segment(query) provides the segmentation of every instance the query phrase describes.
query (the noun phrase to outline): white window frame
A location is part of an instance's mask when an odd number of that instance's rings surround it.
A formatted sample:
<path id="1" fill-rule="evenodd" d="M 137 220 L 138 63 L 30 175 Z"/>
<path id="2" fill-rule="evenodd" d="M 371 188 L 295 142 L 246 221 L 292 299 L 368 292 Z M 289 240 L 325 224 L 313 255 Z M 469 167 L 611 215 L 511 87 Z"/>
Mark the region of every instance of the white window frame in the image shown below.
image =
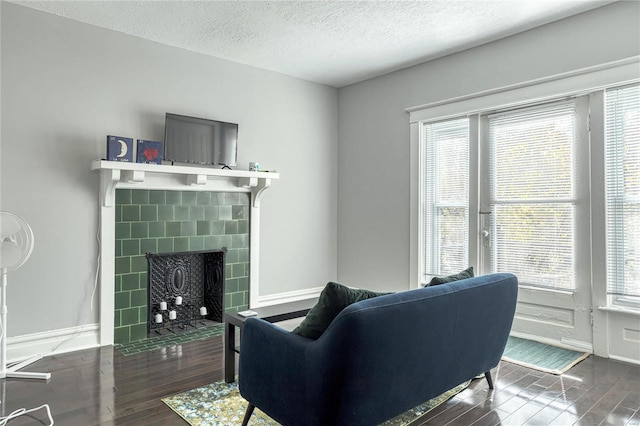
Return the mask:
<path id="1" fill-rule="evenodd" d="M 406 110 L 410 115 L 410 147 L 412 159 L 410 169 L 410 267 L 411 287 L 416 288 L 421 286 L 423 273 L 420 259 L 423 258 L 420 229 L 419 202 L 421 196 L 419 162 L 420 137 L 419 133 L 424 122 L 452 119 L 467 116 L 479 120 L 479 114 L 487 111 L 519 107 L 536 103 L 557 100 L 570 96 L 593 93 L 608 87 L 634 83 L 640 81 L 638 73 L 639 57 L 606 64 L 590 68 L 462 97 L 410 108 Z M 469 199 L 470 265 L 479 265 L 481 261 L 477 249 L 480 218 L 477 213 L 479 210 L 478 199 Z M 479 176 L 472 166 L 478 163 L 478 141 L 473 139 L 470 143 L 470 176 Z M 603 308 L 607 308 L 606 285 L 593 286 L 595 299 Z M 606 263 L 606 253 L 598 247 L 592 250 L 592 265 L 601 264 L 603 254 Z M 604 277 L 594 274 L 591 280 L 605 282 Z M 592 199 L 593 206 L 605 200 Z M 598 221 L 597 213 L 591 221 Z M 597 174 L 591 178 L 597 180 Z"/>

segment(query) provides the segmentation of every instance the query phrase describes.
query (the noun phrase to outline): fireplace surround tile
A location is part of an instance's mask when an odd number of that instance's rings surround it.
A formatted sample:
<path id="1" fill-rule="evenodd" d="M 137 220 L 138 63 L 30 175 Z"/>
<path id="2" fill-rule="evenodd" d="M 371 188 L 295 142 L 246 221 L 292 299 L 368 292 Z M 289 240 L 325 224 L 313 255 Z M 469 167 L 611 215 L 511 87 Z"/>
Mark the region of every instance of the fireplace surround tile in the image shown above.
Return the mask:
<path id="1" fill-rule="evenodd" d="M 124 274 L 130 272 L 130 259 L 127 257 L 121 257 L 119 256 L 115 258 L 115 274 L 116 276 Z"/>
<path id="2" fill-rule="evenodd" d="M 214 205 L 205 206 L 204 211 L 204 220 L 209 221 L 213 221 L 218 219 L 219 215 L 219 209 L 218 204 Z M 213 198 L 211 201 L 212 203 L 214 202 Z M 217 198 L 215 201 L 217 203 Z"/>
<path id="3" fill-rule="evenodd" d="M 198 192 L 197 195 L 197 204 L 201 206 L 207 206 L 211 204 L 212 197 L 212 193 L 208 192 Z"/>
<path id="4" fill-rule="evenodd" d="M 148 223 L 149 237 L 164 237 L 165 235 L 165 222 L 163 221 L 160 221 L 156 222 L 152 222 Z M 118 237 L 116 233 L 116 235 L 116 240 Z"/>
<path id="5" fill-rule="evenodd" d="M 158 219 L 158 206 L 154 205 L 143 205 L 142 204 L 140 213 L 141 215 L 141 220 L 144 222 L 157 221 Z"/>
<path id="6" fill-rule="evenodd" d="M 189 238 L 174 238 L 174 251 L 177 252 L 182 252 L 189 251 L 190 249 Z"/>
<path id="7" fill-rule="evenodd" d="M 157 252 L 160 253 L 174 252 L 174 239 L 172 238 L 159 238 L 157 241 L 157 248 L 158 246 Z"/>
<path id="8" fill-rule="evenodd" d="M 195 236 L 190 238 L 189 239 L 189 251 L 200 251 L 204 250 L 204 237 L 200 236 Z"/>
<path id="9" fill-rule="evenodd" d="M 189 220 L 190 211 L 189 206 L 176 205 L 175 207 L 174 205 L 174 220 Z"/>
<path id="10" fill-rule="evenodd" d="M 189 219 L 192 221 L 204 220 L 204 206 L 198 205 L 194 206 L 190 206 L 189 211 Z"/>
<path id="11" fill-rule="evenodd" d="M 157 239 L 153 238 L 144 238 L 140 240 L 140 249 L 142 253 L 154 253 L 158 252 L 158 246 Z"/>
<path id="12" fill-rule="evenodd" d="M 115 289 L 116 295 L 114 343 L 121 344 L 147 338 L 146 332 L 147 310 L 147 260 L 144 253 L 162 253 L 186 251 L 213 250 L 227 247 L 225 275 L 225 310 L 239 310 L 248 308 L 249 272 L 249 211 L 250 195 L 246 193 L 116 189 Z"/>
<path id="13" fill-rule="evenodd" d="M 134 190 L 136 191 L 132 191 L 132 204 L 139 205 L 148 205 L 149 203 L 149 190 Z"/>
<path id="14" fill-rule="evenodd" d="M 166 222 L 166 231 L 165 233 L 167 237 L 171 237 L 180 236 L 181 234 L 181 222 L 172 221 L 170 222 Z"/>
<path id="15" fill-rule="evenodd" d="M 149 204 L 161 205 L 165 205 L 166 203 L 166 191 L 151 191 L 149 194 Z"/>
<path id="16" fill-rule="evenodd" d="M 168 191 L 170 192 L 166 192 L 166 204 L 171 205 L 178 206 L 182 205 L 182 191 Z"/>
<path id="17" fill-rule="evenodd" d="M 161 221 L 169 221 L 174 220 L 174 206 L 170 205 L 159 205 L 157 206 L 158 212 L 158 220 Z M 154 191 L 154 193 L 156 192 L 160 192 L 164 193 L 166 191 Z M 165 198 L 162 199 L 165 200 Z"/>
<path id="18" fill-rule="evenodd" d="M 182 205 L 193 205 L 197 204 L 197 192 L 183 192 L 182 195 Z"/>
<path id="19" fill-rule="evenodd" d="M 140 213 L 140 205 L 122 205 L 122 220 L 125 222 L 132 222 L 141 220 Z"/>
<path id="20" fill-rule="evenodd" d="M 129 189 L 129 191 L 124 190 L 126 191 L 116 191 L 116 203 L 119 205 L 127 204 L 131 204 L 132 200 L 132 193 Z"/>
<path id="21" fill-rule="evenodd" d="M 131 224 L 127 222 L 123 222 L 121 221 L 117 223 L 116 222 L 115 231 L 115 236 L 116 240 L 120 239 L 120 240 L 128 238 L 132 237 L 131 236 Z"/>
<path id="22" fill-rule="evenodd" d="M 145 272 L 146 274 L 147 266 L 147 261 L 145 256 L 141 255 L 137 256 L 131 256 L 131 272 L 141 272 L 139 273 Z"/>
<path id="23" fill-rule="evenodd" d="M 132 223 L 131 226 L 131 237 L 136 239 L 147 238 L 148 236 L 148 222 L 146 221 L 144 222 L 140 222 Z"/>

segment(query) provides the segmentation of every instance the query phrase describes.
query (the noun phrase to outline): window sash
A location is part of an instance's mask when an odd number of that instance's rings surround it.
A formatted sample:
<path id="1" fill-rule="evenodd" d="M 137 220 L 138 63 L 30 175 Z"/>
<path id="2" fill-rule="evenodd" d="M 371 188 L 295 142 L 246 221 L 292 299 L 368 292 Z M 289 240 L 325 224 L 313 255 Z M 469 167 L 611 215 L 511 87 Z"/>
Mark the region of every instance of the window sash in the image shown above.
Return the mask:
<path id="1" fill-rule="evenodd" d="M 489 115 L 489 172 L 491 225 L 491 271 L 515 273 L 523 284 L 559 289 L 572 290 L 576 288 L 575 278 L 576 176 L 575 158 L 576 140 L 576 115 L 574 102 L 570 101 Z"/>
<path id="2" fill-rule="evenodd" d="M 428 282 L 431 276 L 451 274 L 468 267 L 469 247 L 468 231 L 469 227 L 469 118 L 458 119 L 432 123 L 424 123 L 421 137 L 422 211 L 421 226 L 423 254 L 421 275 L 423 282 Z"/>
<path id="3" fill-rule="evenodd" d="M 607 255 L 607 294 L 625 296 L 628 303 L 630 298 L 640 302 L 640 85 L 635 85 L 605 90 L 605 164 Z"/>

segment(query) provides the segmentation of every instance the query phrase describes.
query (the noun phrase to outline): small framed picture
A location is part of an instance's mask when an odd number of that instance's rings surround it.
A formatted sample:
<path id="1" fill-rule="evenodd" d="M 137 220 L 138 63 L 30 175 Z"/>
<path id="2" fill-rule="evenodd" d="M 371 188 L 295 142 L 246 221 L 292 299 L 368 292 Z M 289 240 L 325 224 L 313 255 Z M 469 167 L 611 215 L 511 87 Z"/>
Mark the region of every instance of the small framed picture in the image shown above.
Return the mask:
<path id="1" fill-rule="evenodd" d="M 133 139 L 131 138 L 117 136 L 107 135 L 107 159 L 110 161 L 133 162 Z"/>
<path id="2" fill-rule="evenodd" d="M 162 142 L 137 139 L 137 163 L 156 164 L 161 164 L 162 160 Z"/>

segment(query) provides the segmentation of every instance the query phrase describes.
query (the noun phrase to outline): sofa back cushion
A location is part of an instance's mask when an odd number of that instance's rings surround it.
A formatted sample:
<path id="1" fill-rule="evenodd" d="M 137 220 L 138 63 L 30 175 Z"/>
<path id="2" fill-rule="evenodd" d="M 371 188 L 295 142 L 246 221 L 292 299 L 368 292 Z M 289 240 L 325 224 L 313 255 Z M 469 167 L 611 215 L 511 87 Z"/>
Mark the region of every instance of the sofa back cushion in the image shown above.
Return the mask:
<path id="1" fill-rule="evenodd" d="M 472 265 L 466 269 L 458 273 L 447 276 L 441 277 L 433 277 L 430 282 L 425 285 L 425 287 L 436 285 L 443 284 L 465 279 L 474 277 L 474 269 Z"/>
<path id="2" fill-rule="evenodd" d="M 308 313 L 302 322 L 292 332 L 311 339 L 318 339 L 337 315 L 346 307 L 356 302 L 383 295 L 390 294 L 361 289 L 355 289 L 333 282 L 329 282 L 322 291 L 317 303 Z"/>

